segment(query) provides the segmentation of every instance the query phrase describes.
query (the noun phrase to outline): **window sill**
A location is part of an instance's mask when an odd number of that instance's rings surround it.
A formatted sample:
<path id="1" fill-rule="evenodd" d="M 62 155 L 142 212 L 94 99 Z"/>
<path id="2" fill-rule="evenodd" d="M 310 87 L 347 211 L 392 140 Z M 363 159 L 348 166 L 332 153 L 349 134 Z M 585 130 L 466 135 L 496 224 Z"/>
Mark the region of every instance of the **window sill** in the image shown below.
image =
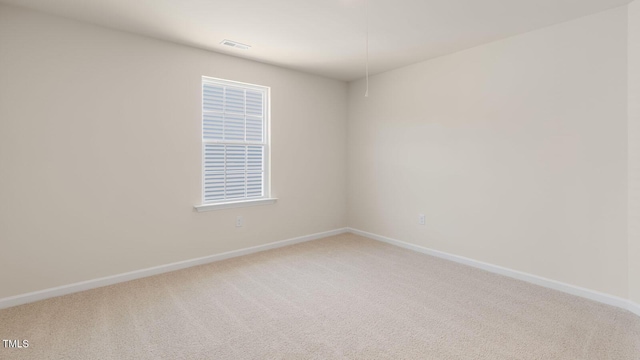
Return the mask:
<path id="1" fill-rule="evenodd" d="M 234 208 L 254 206 L 265 205 L 270 205 L 276 203 L 277 198 L 262 198 L 264 199 L 246 200 L 229 202 L 197 205 L 193 207 L 198 211 L 196 212 L 202 212 Z"/>

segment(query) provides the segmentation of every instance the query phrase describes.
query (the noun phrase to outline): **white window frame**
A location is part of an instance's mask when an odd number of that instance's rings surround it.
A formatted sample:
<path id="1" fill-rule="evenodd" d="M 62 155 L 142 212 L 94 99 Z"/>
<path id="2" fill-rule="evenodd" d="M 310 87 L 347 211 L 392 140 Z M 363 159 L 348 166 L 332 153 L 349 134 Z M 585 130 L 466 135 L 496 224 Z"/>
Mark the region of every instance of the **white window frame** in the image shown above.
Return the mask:
<path id="1" fill-rule="evenodd" d="M 270 178 L 270 100 L 271 96 L 270 91 L 270 87 L 240 82 L 210 77 L 202 76 L 200 101 L 202 105 L 200 117 L 201 137 L 201 190 L 201 205 L 196 205 L 195 209 L 199 212 L 240 207 L 262 205 L 274 204 L 277 199 L 271 197 Z M 227 199 L 216 201 L 205 202 L 205 146 L 209 144 L 226 145 L 259 145 L 264 147 L 263 158 L 263 196 L 259 197 L 232 199 L 234 200 Z M 220 140 L 205 140 L 204 135 L 204 84 L 209 83 L 220 86 L 230 86 L 247 90 L 258 91 L 263 93 L 263 142 Z"/>

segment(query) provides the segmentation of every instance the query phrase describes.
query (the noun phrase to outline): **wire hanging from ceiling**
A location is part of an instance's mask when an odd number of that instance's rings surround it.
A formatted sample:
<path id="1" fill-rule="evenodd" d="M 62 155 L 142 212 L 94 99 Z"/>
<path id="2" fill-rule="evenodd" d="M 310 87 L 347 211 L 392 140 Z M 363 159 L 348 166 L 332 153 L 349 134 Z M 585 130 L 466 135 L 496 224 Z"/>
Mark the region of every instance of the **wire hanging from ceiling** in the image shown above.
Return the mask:
<path id="1" fill-rule="evenodd" d="M 366 91 L 364 96 L 368 98 L 369 86 L 369 20 L 368 5 L 369 1 L 365 0 L 365 35 L 366 33 L 365 40 L 365 51 L 366 59 L 365 63 L 366 85 Z"/>

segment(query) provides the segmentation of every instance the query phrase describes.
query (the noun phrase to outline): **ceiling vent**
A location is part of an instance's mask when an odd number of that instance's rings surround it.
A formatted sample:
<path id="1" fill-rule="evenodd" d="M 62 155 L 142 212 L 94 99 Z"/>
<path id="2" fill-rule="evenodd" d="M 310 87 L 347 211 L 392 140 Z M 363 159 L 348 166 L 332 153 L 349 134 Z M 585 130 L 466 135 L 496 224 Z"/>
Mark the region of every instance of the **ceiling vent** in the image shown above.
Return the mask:
<path id="1" fill-rule="evenodd" d="M 244 50 L 251 48 L 251 46 L 233 41 L 225 39 L 220 44 L 236 48 Z"/>

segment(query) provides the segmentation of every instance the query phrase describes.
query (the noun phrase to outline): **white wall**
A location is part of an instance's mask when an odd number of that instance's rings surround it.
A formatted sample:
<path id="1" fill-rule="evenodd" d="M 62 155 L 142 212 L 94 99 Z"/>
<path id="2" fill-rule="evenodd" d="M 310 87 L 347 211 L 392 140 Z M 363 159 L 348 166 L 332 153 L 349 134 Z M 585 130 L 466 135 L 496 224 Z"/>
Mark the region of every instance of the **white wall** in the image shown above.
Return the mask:
<path id="1" fill-rule="evenodd" d="M 346 83 L 84 24 L 14 7 L 0 6 L 0 298 L 32 291 L 339 228 L 346 226 Z M 200 84 L 202 74 L 272 87 L 272 191 L 279 200 L 276 205 L 198 213 L 192 209 L 201 199 Z M 245 216 L 245 228 L 235 229 L 235 215 Z"/>
<path id="2" fill-rule="evenodd" d="M 349 161 L 348 220 L 350 227 L 622 297 L 628 294 L 627 192 L 627 9 L 622 7 L 374 76 L 370 80 L 369 98 L 364 98 L 364 81 L 350 83 L 348 141 Z M 427 226 L 417 225 L 418 213 L 426 214 Z"/>
<path id="3" fill-rule="evenodd" d="M 629 285 L 630 299 L 640 304 L 640 0 L 636 0 L 629 5 L 628 16 L 628 61 L 629 81 L 628 85 L 629 93 L 628 101 L 629 127 L 629 219 Z"/>
<path id="4" fill-rule="evenodd" d="M 338 228 L 348 224 L 355 228 L 624 297 L 640 302 L 640 129 L 640 76 L 640 0 L 634 1 L 628 9 L 620 8 L 371 77 L 370 98 L 364 99 L 363 80 L 348 85 L 349 120 L 347 140 L 347 86 L 343 83 L 271 66 L 106 29 L 0 4 L 0 298 L 42 289 Z M 272 86 L 272 182 L 274 195 L 280 199 L 276 205 L 196 214 L 192 208 L 200 200 L 200 77 L 204 75 Z M 234 228 L 235 215 L 245 215 L 245 228 Z M 427 226 L 417 226 L 417 213 L 427 214 Z"/>

